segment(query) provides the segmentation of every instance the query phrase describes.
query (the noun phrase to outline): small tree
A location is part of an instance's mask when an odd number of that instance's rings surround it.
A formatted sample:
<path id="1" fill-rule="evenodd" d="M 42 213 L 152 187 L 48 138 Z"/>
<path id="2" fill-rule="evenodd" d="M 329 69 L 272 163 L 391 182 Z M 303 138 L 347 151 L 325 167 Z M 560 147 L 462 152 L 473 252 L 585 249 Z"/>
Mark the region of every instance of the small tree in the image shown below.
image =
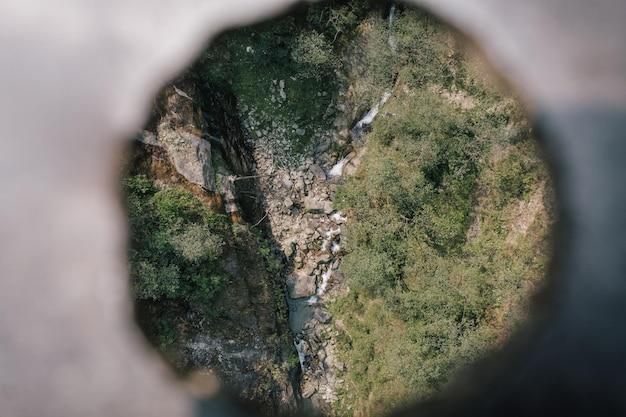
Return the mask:
<path id="1" fill-rule="evenodd" d="M 179 254 L 187 261 L 196 264 L 204 260 L 212 262 L 218 259 L 222 253 L 222 248 L 224 244 L 224 240 L 220 237 L 214 234 L 205 226 L 201 224 L 190 224 L 185 226 L 182 232 L 176 235 L 171 238 L 171 243 L 175 250 Z"/>
<path id="2" fill-rule="evenodd" d="M 319 80 L 333 71 L 337 60 L 330 44 L 323 35 L 315 31 L 301 33 L 296 39 L 294 47 L 291 54 L 293 61 L 300 65 L 299 71 L 301 75 Z"/>

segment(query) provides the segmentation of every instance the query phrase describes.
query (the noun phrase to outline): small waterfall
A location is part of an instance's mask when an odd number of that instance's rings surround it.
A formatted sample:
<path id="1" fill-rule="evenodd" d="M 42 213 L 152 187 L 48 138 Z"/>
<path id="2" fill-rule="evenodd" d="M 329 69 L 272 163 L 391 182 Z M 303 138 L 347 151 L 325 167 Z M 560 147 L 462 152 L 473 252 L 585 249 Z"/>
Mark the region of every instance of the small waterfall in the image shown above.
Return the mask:
<path id="1" fill-rule="evenodd" d="M 340 247 L 338 243 L 334 241 L 335 237 L 341 234 L 341 227 L 338 226 L 336 229 L 332 227 L 325 233 L 326 237 L 322 244 L 321 249 L 323 251 L 329 250 L 333 254 L 339 251 Z M 318 286 L 315 294 L 310 297 L 307 301 L 309 305 L 316 305 L 321 295 L 323 295 L 328 284 L 328 281 L 331 276 L 333 271 L 330 265 L 329 265 L 326 271 L 321 275 L 322 281 Z M 338 217 L 336 218 L 344 219 L 341 215 L 336 213 Z"/>
<path id="2" fill-rule="evenodd" d="M 298 356 L 302 372 L 304 373 L 305 371 L 305 355 L 303 351 L 303 346 L 306 342 L 303 340 L 299 340 L 298 342 L 294 341 L 294 345 L 297 351 Z"/>
<path id="3" fill-rule="evenodd" d="M 395 2 L 394 4 L 393 2 L 390 8 L 388 19 L 388 27 L 390 31 L 392 29 L 392 25 L 396 8 Z"/>
<path id="4" fill-rule="evenodd" d="M 363 118 L 357 122 L 354 129 L 361 130 L 367 126 L 371 125 L 372 122 L 379 112 L 381 106 L 387 102 L 391 95 L 391 90 L 389 90 L 384 93 L 382 98 L 381 98 L 380 102 L 373 106 Z"/>
<path id="5" fill-rule="evenodd" d="M 393 37 L 392 30 L 393 21 L 395 13 L 396 7 L 395 3 L 392 3 L 392 4 L 389 11 L 388 22 L 388 32 L 389 30 L 388 39 L 388 45 L 390 49 L 394 52 L 396 52 L 396 45 L 395 41 Z"/>
<path id="6" fill-rule="evenodd" d="M 334 237 L 340 234 L 341 232 L 341 227 L 337 227 L 335 230 L 332 226 L 325 234 L 325 238 L 323 242 L 321 247 L 321 251 L 325 251 L 329 249 L 329 244 L 330 246 L 333 242 Z"/>
<path id="7" fill-rule="evenodd" d="M 379 103 L 378 103 L 368 111 L 364 117 L 356 123 L 355 127 L 352 129 L 352 133 L 357 140 L 361 138 L 360 134 L 366 127 L 370 126 L 374 119 L 378 114 L 380 109 L 388 100 L 391 96 L 392 92 L 391 90 L 387 90 L 383 95 Z"/>
<path id="8" fill-rule="evenodd" d="M 328 284 L 328 281 L 332 275 L 333 270 L 330 265 L 329 265 L 327 270 L 321 275 L 322 281 L 316 290 L 316 294 L 310 297 L 307 301 L 307 305 L 315 305 L 319 302 L 319 297 L 324 294 L 325 291 Z"/>
<path id="9" fill-rule="evenodd" d="M 336 221 L 340 221 L 344 223 L 348 220 L 347 216 L 343 216 L 341 212 L 340 211 L 336 211 L 330 216 Z"/>
<path id="10" fill-rule="evenodd" d="M 317 288 L 317 293 L 318 295 L 322 295 L 326 289 L 328 282 L 328 280 L 332 274 L 332 270 L 329 266 L 327 270 L 322 276 L 322 282 L 318 289 Z"/>
<path id="11" fill-rule="evenodd" d="M 348 158 L 344 157 L 331 168 L 327 175 L 332 178 L 333 177 L 342 176 L 343 172 L 343 169 L 346 163 L 349 162 Z"/>
<path id="12" fill-rule="evenodd" d="M 357 141 L 361 139 L 361 134 L 362 130 L 371 124 L 378 113 L 381 107 L 385 104 L 392 94 L 392 90 L 390 89 L 385 92 L 379 103 L 378 103 L 371 108 L 362 119 L 358 121 L 351 131 L 354 137 Z M 395 16 L 396 6 L 393 2 L 389 10 L 388 21 L 388 45 L 394 53 L 396 50 L 396 44 L 392 34 L 393 21 Z"/>

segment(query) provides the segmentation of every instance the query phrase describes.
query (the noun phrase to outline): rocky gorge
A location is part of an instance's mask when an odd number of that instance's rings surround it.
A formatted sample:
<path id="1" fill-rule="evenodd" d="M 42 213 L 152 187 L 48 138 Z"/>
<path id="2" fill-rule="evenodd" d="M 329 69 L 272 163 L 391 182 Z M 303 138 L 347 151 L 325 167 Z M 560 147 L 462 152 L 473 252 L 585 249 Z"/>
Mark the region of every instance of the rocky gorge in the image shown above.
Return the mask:
<path id="1" fill-rule="evenodd" d="M 151 119 L 136 137 L 131 174 L 147 175 L 158 190 L 183 189 L 230 222 L 229 230 L 215 240 L 220 247 L 218 293 L 200 306 L 189 294 L 176 300 L 138 300 L 138 315 L 155 315 L 170 307 L 174 333 L 167 345 L 156 345 L 178 370 L 218 376 L 222 387 L 270 415 L 299 412 L 359 416 L 384 412 L 388 403 L 398 405 L 411 396 L 435 394 L 455 369 L 502 342 L 519 318 L 528 293 L 535 287 L 543 265 L 550 201 L 548 184 L 530 142 L 527 123 L 514 100 L 487 85 L 479 62 L 467 60 L 459 43 L 426 15 L 394 6 L 360 6 L 346 0 L 335 7 L 322 5 L 260 28 L 242 29 L 225 35 L 187 72 L 169 83 L 155 99 Z M 298 20 L 314 27 L 298 29 Z"/>
<path id="2" fill-rule="evenodd" d="M 280 141 L 275 141 L 267 131 L 256 141 L 245 140 L 246 135 L 256 135 L 252 118 L 238 125 L 226 112 L 223 97 L 210 95 L 214 89 L 208 86 L 200 87 L 190 79 L 183 77 L 167 86 L 157 98 L 151 122 L 136 138 L 135 164 L 150 172 L 161 187 L 185 187 L 211 207 L 225 213 L 236 223 L 247 224 L 266 231 L 274 243 L 274 255 L 283 266 L 275 280 L 285 287 L 284 298 L 267 299 L 276 295 L 268 293 L 252 265 L 241 265 L 242 261 L 233 258 L 229 261 L 236 274 L 244 275 L 245 286 L 236 285 L 238 302 L 229 305 L 227 313 L 242 329 L 232 338 L 216 337 L 196 322 L 202 330 L 191 339 L 180 343 L 177 365 L 182 368 L 206 367 L 219 375 L 225 385 L 239 390 L 246 385 L 250 391 L 258 381 L 259 368 L 266 367 L 285 374 L 279 378 L 292 384 L 281 387 L 274 409 L 291 412 L 298 407 L 330 413 L 344 380 L 340 376 L 345 366 L 336 356 L 333 336 L 337 331 L 331 323 L 332 316 L 325 307 L 325 300 L 344 290 L 342 274 L 339 270 L 342 254 L 342 228 L 349 219 L 332 207 L 337 183 L 355 170 L 364 149 L 353 149 L 346 125 L 342 134 L 324 132 L 318 135 L 310 152 L 295 159 L 297 166 L 276 168 L 283 154 Z M 291 349 L 298 355 L 298 370 L 275 367 L 282 360 L 272 351 L 278 348 L 263 342 L 266 338 L 276 339 L 280 331 L 292 335 Z M 289 329 L 280 329 L 273 310 L 280 311 L 280 307 L 268 308 L 267 303 L 271 305 L 286 303 Z M 357 126 L 361 129 L 373 120 L 373 114 L 369 112 L 366 120 Z M 243 389 L 244 398 L 255 399 Z M 343 148 L 343 154 L 332 149 Z"/>

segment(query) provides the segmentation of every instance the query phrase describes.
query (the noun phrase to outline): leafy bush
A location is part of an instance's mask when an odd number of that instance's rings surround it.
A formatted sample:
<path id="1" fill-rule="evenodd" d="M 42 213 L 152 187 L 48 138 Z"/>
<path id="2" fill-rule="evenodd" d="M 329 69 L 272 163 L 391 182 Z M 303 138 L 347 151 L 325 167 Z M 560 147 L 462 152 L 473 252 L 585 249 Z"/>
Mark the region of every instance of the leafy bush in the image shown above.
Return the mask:
<path id="1" fill-rule="evenodd" d="M 124 179 L 124 187 L 129 215 L 131 246 L 129 257 L 132 293 L 137 300 L 153 305 L 155 311 L 140 319 L 150 338 L 158 346 L 174 341 L 176 312 L 186 303 L 193 302 L 197 305 L 205 305 L 209 312 L 212 300 L 229 282 L 220 260 L 230 230 L 225 217 L 210 211 L 195 197 L 187 191 L 176 189 L 156 189 L 145 175 L 136 175 Z M 166 309 L 165 300 L 171 300 L 176 308 Z"/>
<path id="2" fill-rule="evenodd" d="M 224 246 L 224 241 L 221 237 L 210 232 L 205 225 L 198 224 L 191 224 L 184 227 L 181 233 L 172 236 L 171 243 L 176 251 L 185 261 L 197 264 L 204 260 L 211 262 L 217 261 L 222 253 L 222 246 Z"/>
<path id="3" fill-rule="evenodd" d="M 197 222 L 201 220 L 203 214 L 203 209 L 199 200 L 189 193 L 178 189 L 166 189 L 158 190 L 152 197 L 149 203 L 152 208 L 157 221 L 160 225 L 169 226 L 173 226 L 182 222 Z"/>
<path id="4" fill-rule="evenodd" d="M 337 58 L 333 51 L 332 47 L 323 35 L 315 31 L 301 33 L 297 38 L 291 53 L 291 56 L 295 63 L 303 67 L 303 71 L 298 72 L 300 76 L 311 77 L 319 80 L 325 76 L 334 69 Z"/>
<path id="5" fill-rule="evenodd" d="M 131 273 L 133 285 L 133 292 L 136 299 L 145 299 L 158 300 L 162 298 L 173 298 L 177 296 L 180 288 L 180 269 L 175 265 L 171 264 L 161 267 L 154 264 L 149 261 L 141 259 L 138 255 L 132 256 Z"/>

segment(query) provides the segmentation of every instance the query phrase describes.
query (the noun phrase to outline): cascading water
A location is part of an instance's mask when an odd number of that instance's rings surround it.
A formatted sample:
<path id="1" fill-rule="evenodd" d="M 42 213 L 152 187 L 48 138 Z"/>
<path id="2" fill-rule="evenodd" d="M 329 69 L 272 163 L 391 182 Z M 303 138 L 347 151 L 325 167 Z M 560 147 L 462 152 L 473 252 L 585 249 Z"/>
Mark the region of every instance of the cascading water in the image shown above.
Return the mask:
<path id="1" fill-rule="evenodd" d="M 325 234 L 325 239 L 322 244 L 321 249 L 323 251 L 329 250 L 333 255 L 340 251 L 340 245 L 334 239 L 341 234 L 341 227 L 335 228 L 331 227 Z M 319 297 L 323 295 L 325 291 L 333 271 L 333 265 L 328 265 L 326 271 L 321 275 L 322 281 L 317 285 L 316 292 L 313 296 L 309 297 L 308 302 L 309 305 L 313 305 L 317 304 Z M 340 213 L 335 213 L 337 219 L 347 219 L 346 217 L 342 217 Z M 334 263 L 338 265 L 338 259 L 335 259 Z"/>
<path id="2" fill-rule="evenodd" d="M 389 11 L 388 22 L 388 32 L 389 30 L 388 39 L 388 45 L 390 49 L 394 52 L 396 52 L 396 45 L 395 41 L 393 37 L 392 30 L 393 21 L 395 13 L 396 7 L 395 3 L 392 3 L 392 4 Z"/>
<path id="3" fill-rule="evenodd" d="M 319 336 L 317 328 L 321 324 L 330 322 L 330 315 L 324 307 L 324 297 L 334 272 L 338 269 L 342 254 L 340 240 L 341 228 L 338 224 L 343 224 L 349 219 L 340 212 L 334 212 L 327 217 L 336 225 L 327 226 L 326 232 L 319 231 L 319 236 L 323 238 L 319 250 L 331 259 L 325 258 L 326 264 L 318 266 L 315 293 L 307 298 L 294 299 L 288 298 L 290 309 L 290 324 L 296 336 L 294 343 L 298 356 L 302 373 L 307 376 L 303 381 L 311 380 L 326 381 L 335 379 L 333 367 L 328 365 L 328 360 L 334 356 L 332 347 L 326 346 L 323 355 L 326 361 L 321 367 L 317 367 L 317 353 L 309 351 L 308 340 L 314 340 Z M 385 91 L 382 97 L 355 125 L 351 131 L 354 140 L 359 141 L 363 130 L 370 126 L 378 114 L 383 105 L 388 101 L 392 94 L 392 89 Z M 319 385 L 316 389 L 309 388 L 316 385 L 305 382 L 302 389 L 303 397 L 307 398 L 318 389 L 325 400 L 333 401 L 336 396 L 329 384 L 323 391 Z M 350 157 L 345 157 L 336 162 L 325 175 L 327 179 L 342 177 L 345 166 L 350 162 Z M 392 34 L 393 21 L 395 16 L 396 6 L 393 2 L 389 9 L 388 22 L 388 47 L 395 53 L 396 44 Z"/>
<path id="4" fill-rule="evenodd" d="M 300 340 L 298 341 L 294 341 L 294 345 L 296 349 L 298 356 L 302 372 L 305 372 L 305 356 L 303 347 L 306 342 L 304 340 Z"/>
<path id="5" fill-rule="evenodd" d="M 380 101 L 369 110 L 363 118 L 356 123 L 351 132 L 356 140 L 360 140 L 361 136 L 360 134 L 366 127 L 370 126 L 380 109 L 388 100 L 391 96 L 392 92 L 391 89 L 386 91 Z M 388 46 L 394 53 L 396 50 L 396 44 L 392 34 L 392 28 L 395 15 L 396 7 L 395 3 L 392 3 L 389 11 L 388 22 Z"/>
<path id="6" fill-rule="evenodd" d="M 336 371 L 344 369 L 335 352 L 335 342 L 329 335 L 332 330 L 331 322 L 332 318 L 326 307 L 326 303 L 333 295 L 334 286 L 341 282 L 342 275 L 338 270 L 344 250 L 341 238 L 342 227 L 349 219 L 340 212 L 327 211 L 323 214 L 304 213 L 311 233 L 297 241 L 297 248 L 307 249 L 294 253 L 294 269 L 288 279 L 289 324 L 294 334 L 293 344 L 297 352 L 300 366 L 302 372 L 300 384 L 302 399 L 322 407 L 337 401 L 337 391 L 343 387 L 343 380 L 337 379 Z M 359 158 L 354 151 L 348 156 L 338 160 L 322 175 L 314 176 L 314 185 L 311 190 L 330 188 L 329 184 L 335 184 L 338 178 L 342 177 L 347 165 L 357 166 Z M 361 137 L 361 132 L 370 126 L 392 94 L 391 88 L 383 92 L 382 96 L 353 127 L 351 131 L 353 140 L 357 142 Z M 396 9 L 396 4 L 391 4 L 388 16 L 388 47 L 395 52 L 396 46 L 392 33 Z M 322 197 L 318 198 L 318 202 L 332 202 L 332 193 L 328 192 Z"/>
<path id="7" fill-rule="evenodd" d="M 331 169 L 327 174 L 328 178 L 338 177 L 342 176 L 344 167 L 349 161 L 348 157 L 344 157 L 334 165 Z"/>
<path id="8" fill-rule="evenodd" d="M 330 265 L 328 269 L 321 275 L 322 281 L 317 288 L 316 294 L 310 297 L 307 301 L 309 305 L 314 305 L 318 303 L 319 297 L 323 295 L 325 291 L 328 284 L 328 281 L 331 276 L 333 271 Z"/>
<path id="9" fill-rule="evenodd" d="M 370 126 L 376 116 L 379 112 L 381 107 L 386 103 L 391 96 L 392 92 L 391 90 L 387 90 L 383 95 L 380 101 L 370 109 L 362 119 L 358 121 L 352 130 L 352 133 L 356 140 L 360 140 L 361 137 L 360 134 L 366 127 Z"/>

